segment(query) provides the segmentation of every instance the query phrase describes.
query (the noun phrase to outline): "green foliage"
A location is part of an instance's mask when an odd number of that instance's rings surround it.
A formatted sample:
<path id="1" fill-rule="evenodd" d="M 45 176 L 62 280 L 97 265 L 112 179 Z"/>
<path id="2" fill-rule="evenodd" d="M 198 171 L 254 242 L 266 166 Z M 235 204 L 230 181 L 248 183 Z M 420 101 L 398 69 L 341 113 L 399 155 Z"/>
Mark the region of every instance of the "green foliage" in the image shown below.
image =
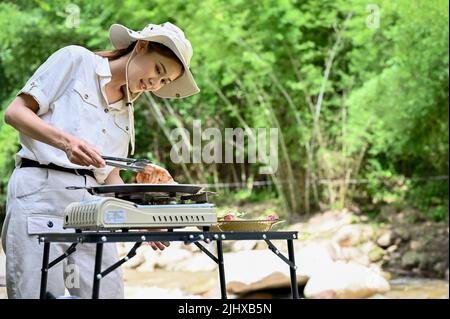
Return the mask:
<path id="1" fill-rule="evenodd" d="M 404 178 L 421 179 L 431 176 L 448 175 L 448 2 L 444 1 L 429 2 L 425 1 L 415 1 L 413 6 L 409 0 L 408 1 L 382 2 L 383 14 L 382 19 L 392 24 L 373 31 L 350 33 L 357 45 L 351 52 L 351 69 L 356 71 L 363 66 L 367 71 L 361 77 L 362 85 L 349 96 L 349 128 L 348 142 L 350 152 L 354 154 L 366 145 L 367 151 L 365 175 L 370 181 L 368 189 L 375 203 L 381 200 L 390 202 L 407 200 L 427 212 L 431 204 L 428 200 L 428 188 L 432 187 L 434 198 L 439 198 L 439 207 L 444 207 L 448 199 L 448 188 L 442 187 L 442 182 L 431 180 L 425 188 L 422 183 L 408 183 Z M 443 209 L 439 209 L 434 213 L 429 213 L 439 219 L 444 219 Z M 381 44 L 377 39 L 385 39 Z M 388 179 L 391 185 L 385 185 Z M 385 43 L 392 43 L 388 47 Z"/>
<path id="2" fill-rule="evenodd" d="M 107 30 L 112 23 L 121 23 L 138 30 L 149 23 L 174 22 L 183 29 L 193 45 L 194 54 L 191 66 L 202 93 L 188 99 L 169 101 L 155 98 L 162 118 L 158 118 L 145 99 L 140 99 L 136 106 L 137 157 L 144 157 L 166 166 L 179 182 L 248 182 L 254 180 L 274 180 L 275 187 L 263 192 L 245 191 L 223 193 L 237 200 L 256 202 L 276 198 L 290 213 L 304 213 L 314 209 L 345 206 L 359 193 L 365 192 L 366 201 L 374 203 L 413 204 L 435 219 L 446 219 L 448 206 L 448 190 L 443 181 L 413 182 L 424 177 L 448 175 L 448 2 L 419 0 L 377 1 L 380 12 L 380 27 L 374 28 L 367 27 L 367 1 L 291 0 L 272 0 L 250 1 L 238 0 L 172 1 L 154 0 L 144 3 L 138 0 L 70 1 L 80 9 L 79 25 L 72 27 L 67 24 L 71 12 L 67 1 L 15 1 L 0 2 L 0 80 L 1 116 L 17 92 L 40 64 L 53 52 L 65 45 L 78 44 L 94 51 L 110 49 Z M 279 171 L 273 176 L 258 175 L 258 165 L 247 164 L 174 164 L 170 160 L 171 145 L 165 133 L 176 127 L 191 129 L 194 119 L 201 119 L 203 128 L 274 127 L 279 129 Z M 14 166 L 14 155 L 18 149 L 17 133 L 10 126 L 0 123 L 0 147 L 1 199 L 3 203 L 8 178 Z M 365 179 L 370 182 L 350 186 L 344 183 L 320 184 L 319 179 L 338 180 Z M 328 79 L 324 79 L 325 69 L 334 53 Z M 122 172 L 126 181 L 133 180 L 133 173 Z M 317 118 L 319 94 L 324 98 Z"/>
<path id="3" fill-rule="evenodd" d="M 414 182 L 411 188 L 411 190 L 406 196 L 407 201 L 417 207 L 427 217 L 432 220 L 438 221 L 445 220 L 448 222 L 449 212 L 449 202 L 448 197 L 443 196 L 443 194 L 449 194 L 449 189 L 448 180 L 420 180 Z"/>
<path id="4" fill-rule="evenodd" d="M 245 189 L 241 189 L 241 190 L 232 191 L 233 200 L 252 202 L 261 202 L 269 200 L 273 200 L 276 199 L 273 192 L 262 191 Z"/>

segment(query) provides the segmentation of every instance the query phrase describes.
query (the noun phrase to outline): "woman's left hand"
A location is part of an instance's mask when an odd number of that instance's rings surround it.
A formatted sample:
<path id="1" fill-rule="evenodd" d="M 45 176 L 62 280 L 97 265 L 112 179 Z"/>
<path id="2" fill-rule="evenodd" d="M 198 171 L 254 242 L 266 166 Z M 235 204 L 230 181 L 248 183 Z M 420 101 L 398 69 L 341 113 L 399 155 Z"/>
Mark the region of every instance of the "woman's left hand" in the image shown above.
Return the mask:
<path id="1" fill-rule="evenodd" d="M 146 244 L 152 247 L 152 249 L 156 251 L 156 250 L 160 249 L 159 250 L 163 251 L 165 248 L 170 246 L 170 242 L 147 242 Z M 165 231 L 162 229 L 148 229 L 145 231 L 158 232 Z"/>

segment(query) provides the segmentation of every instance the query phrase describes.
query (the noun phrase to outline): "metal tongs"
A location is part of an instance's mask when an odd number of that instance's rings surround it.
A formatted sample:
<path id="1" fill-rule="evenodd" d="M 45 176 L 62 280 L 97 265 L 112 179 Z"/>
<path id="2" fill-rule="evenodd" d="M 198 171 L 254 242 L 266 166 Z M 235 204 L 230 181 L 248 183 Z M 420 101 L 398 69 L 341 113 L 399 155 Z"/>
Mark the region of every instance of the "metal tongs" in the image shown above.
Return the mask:
<path id="1" fill-rule="evenodd" d="M 148 164 L 152 164 L 151 160 L 143 159 L 121 158 L 117 157 L 105 156 L 101 156 L 105 161 L 107 165 L 122 168 L 139 172 L 142 172 Z"/>

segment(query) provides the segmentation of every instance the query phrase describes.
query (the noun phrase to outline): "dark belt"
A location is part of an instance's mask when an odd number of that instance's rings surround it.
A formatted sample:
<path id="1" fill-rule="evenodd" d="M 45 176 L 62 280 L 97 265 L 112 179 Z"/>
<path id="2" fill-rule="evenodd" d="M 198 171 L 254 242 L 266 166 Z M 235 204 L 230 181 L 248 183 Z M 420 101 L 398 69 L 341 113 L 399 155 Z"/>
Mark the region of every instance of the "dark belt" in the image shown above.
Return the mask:
<path id="1" fill-rule="evenodd" d="M 93 171 L 86 169 L 75 169 L 67 168 L 56 165 L 52 163 L 47 164 L 40 164 L 39 162 L 25 158 L 22 158 L 20 168 L 27 167 L 35 167 L 42 168 L 51 169 L 83 176 L 87 175 L 93 177 L 95 180 L 95 176 Z"/>

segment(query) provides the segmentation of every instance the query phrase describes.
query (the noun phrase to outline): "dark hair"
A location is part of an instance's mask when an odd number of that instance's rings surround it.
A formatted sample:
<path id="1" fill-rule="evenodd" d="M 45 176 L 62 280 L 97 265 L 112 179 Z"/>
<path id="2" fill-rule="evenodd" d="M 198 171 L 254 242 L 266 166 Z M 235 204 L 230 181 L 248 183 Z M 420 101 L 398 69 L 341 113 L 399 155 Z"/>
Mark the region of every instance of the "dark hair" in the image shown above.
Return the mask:
<path id="1" fill-rule="evenodd" d="M 108 58 L 108 60 L 115 60 L 121 57 L 126 55 L 132 51 L 136 45 L 137 41 L 133 41 L 127 48 L 111 50 L 101 51 L 94 51 L 97 55 Z M 153 50 L 162 55 L 168 58 L 174 59 L 176 61 L 181 64 L 182 68 L 181 76 L 184 71 L 183 65 L 179 59 L 172 50 L 167 47 L 161 43 L 148 41 L 149 43 L 147 48 L 150 52 Z"/>

